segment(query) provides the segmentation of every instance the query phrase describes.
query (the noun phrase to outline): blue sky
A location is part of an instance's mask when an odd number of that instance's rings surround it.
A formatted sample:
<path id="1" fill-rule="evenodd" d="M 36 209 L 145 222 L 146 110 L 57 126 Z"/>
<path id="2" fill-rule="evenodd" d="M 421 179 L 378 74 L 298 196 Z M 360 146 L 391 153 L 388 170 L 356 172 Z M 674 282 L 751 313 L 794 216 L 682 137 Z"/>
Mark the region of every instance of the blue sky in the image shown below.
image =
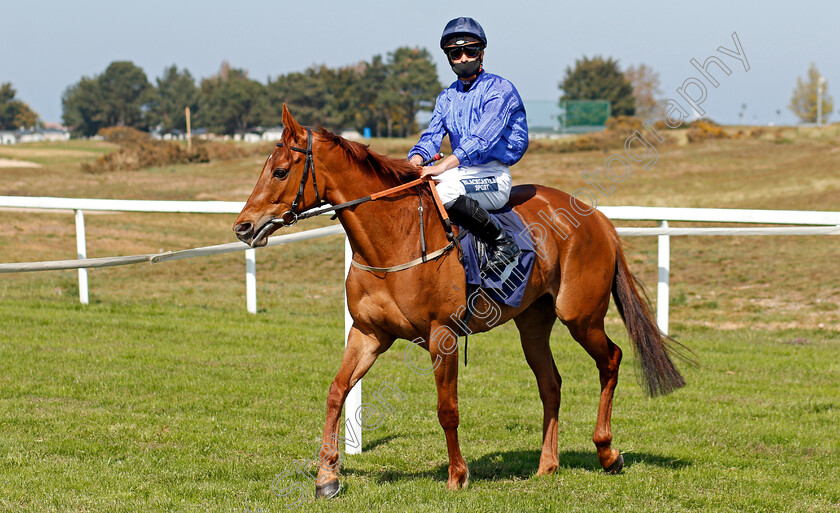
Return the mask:
<path id="1" fill-rule="evenodd" d="M 719 88 L 708 87 L 703 107 L 709 117 L 723 123 L 738 123 L 742 104 L 747 105 L 743 121 L 757 124 L 798 122 L 787 108 L 797 77 L 803 77 L 813 61 L 828 80 L 828 93 L 839 102 L 840 3 L 833 0 L 789 2 L 769 0 L 760 3 L 711 0 L 700 1 L 598 2 L 463 0 L 458 2 L 302 1 L 106 1 L 72 1 L 5 1 L 0 13 L 3 48 L 0 52 L 0 82 L 12 82 L 21 98 L 47 121 L 61 121 L 61 92 L 82 77 L 101 73 L 113 60 L 130 60 L 144 69 L 152 82 L 172 63 L 200 78 L 214 74 L 223 60 L 248 71 L 258 81 L 321 63 L 333 67 L 351 64 L 405 45 L 425 47 L 434 53 L 441 81 L 448 84 L 454 77 L 437 45 L 445 21 L 458 16 L 473 16 L 484 26 L 489 42 L 485 62 L 486 69 L 512 80 L 525 100 L 558 100 L 558 84 L 567 68 L 580 57 L 598 55 L 616 58 L 623 68 L 644 62 L 660 74 L 663 97 L 679 99 L 677 90 L 689 77 L 701 78 L 689 59 L 703 61 L 715 54 L 733 70 L 729 77 L 718 72 Z M 720 46 L 735 49 L 731 33 L 737 33 L 751 69 L 716 51 Z"/>

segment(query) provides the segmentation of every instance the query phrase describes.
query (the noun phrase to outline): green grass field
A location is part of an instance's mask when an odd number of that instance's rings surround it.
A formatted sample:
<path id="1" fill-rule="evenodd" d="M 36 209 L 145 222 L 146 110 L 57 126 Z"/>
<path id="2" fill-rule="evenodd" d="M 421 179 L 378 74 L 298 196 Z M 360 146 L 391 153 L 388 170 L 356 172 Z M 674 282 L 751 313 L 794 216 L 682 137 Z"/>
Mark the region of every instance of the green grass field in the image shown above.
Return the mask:
<path id="1" fill-rule="evenodd" d="M 840 277 L 835 267 L 840 243 L 835 237 L 689 237 L 672 239 L 671 332 L 698 354 L 699 366 L 681 366 L 689 385 L 666 398 L 644 398 L 622 326 L 614 311 L 608 317 L 608 333 L 626 351 L 613 416 L 615 446 L 624 452 L 626 467 L 618 477 L 601 473 L 591 440 L 599 388 L 595 364 L 559 325 L 551 345 L 564 382 L 560 421 L 560 468 L 554 476 L 536 478 L 543 414 L 534 379 L 525 362 L 512 323 L 470 339 L 470 366 L 460 369 L 461 445 L 472 475 L 468 490 L 446 492 L 446 447 L 436 416 L 433 380 L 413 373 L 403 361 L 404 340 L 382 356 L 365 379 L 366 398 L 384 382 L 394 383 L 406 397 L 390 396 L 393 409 L 376 429 L 364 432 L 364 454 L 343 457 L 343 493 L 333 501 L 315 501 L 304 460 L 313 460 L 320 443 L 327 389 L 337 369 L 343 345 L 342 280 L 343 242 L 338 236 L 258 252 L 259 315 L 246 314 L 242 254 L 91 271 L 91 305 L 79 305 L 75 271 L 0 275 L 0 511 L 287 511 L 363 511 L 840 511 L 840 429 Z M 732 140 L 662 147 L 656 167 L 629 177 L 603 204 L 840 210 L 840 147 L 835 139 L 796 132 L 779 139 Z M 0 169 L 0 194 L 114 198 L 245 200 L 256 178 L 261 159 L 93 175 L 78 170 L 84 157 L 63 166 L 60 151 L 87 152 L 90 159 L 106 149 L 99 143 L 21 147 L 0 157 L 37 161 L 43 169 Z M 90 214 L 86 218 L 89 257 L 173 250 L 231 241 L 231 216 Z M 75 258 L 73 215 L 57 212 L 0 211 L 0 258 L 1 262 Z M 560 154 L 539 150 L 514 167 L 514 182 L 541 182 L 570 191 L 584 185 L 579 172 L 602 164 L 603 152 Z M 626 251 L 633 270 L 655 291 L 656 241 L 635 237 Z M 393 154 L 404 152 L 409 141 L 374 141 L 374 147 Z M 306 229 L 330 223 L 318 218 L 295 228 Z M 295 492 L 279 498 L 271 488 Z M 306 493 L 298 504 L 297 485 Z"/>

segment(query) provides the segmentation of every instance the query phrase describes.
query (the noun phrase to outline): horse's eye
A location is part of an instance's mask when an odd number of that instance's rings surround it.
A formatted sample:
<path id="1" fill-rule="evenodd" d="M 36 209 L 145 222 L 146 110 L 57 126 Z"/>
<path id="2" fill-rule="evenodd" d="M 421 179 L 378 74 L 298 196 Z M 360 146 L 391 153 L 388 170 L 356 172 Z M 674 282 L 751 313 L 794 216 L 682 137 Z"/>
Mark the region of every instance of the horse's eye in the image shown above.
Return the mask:
<path id="1" fill-rule="evenodd" d="M 273 171 L 273 177 L 280 180 L 284 180 L 288 175 L 289 171 L 286 169 L 280 168 L 278 168 Z"/>

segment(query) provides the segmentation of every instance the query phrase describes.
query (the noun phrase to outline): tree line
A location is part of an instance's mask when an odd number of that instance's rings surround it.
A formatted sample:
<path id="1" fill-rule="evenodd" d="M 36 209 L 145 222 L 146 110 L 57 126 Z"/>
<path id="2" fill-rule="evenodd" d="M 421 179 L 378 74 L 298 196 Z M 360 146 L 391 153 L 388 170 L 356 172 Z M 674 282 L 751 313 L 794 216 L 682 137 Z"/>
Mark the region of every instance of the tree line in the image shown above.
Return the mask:
<path id="1" fill-rule="evenodd" d="M 158 128 L 165 132 L 186 128 L 185 106 L 191 109 L 193 126 L 221 134 L 241 133 L 260 126 L 280 126 L 282 103 L 292 105 L 297 118 L 309 126 L 318 124 L 335 131 L 351 128 L 361 131 L 368 127 L 376 137 L 407 136 L 416 131 L 415 118 L 419 110 L 431 110 L 442 87 L 430 54 L 426 49 L 401 47 L 383 57 L 379 55 L 355 65 L 336 68 L 320 65 L 268 79 L 265 84 L 250 78 L 247 71 L 224 62 L 216 74 L 197 81 L 189 71 L 172 65 L 152 85 L 143 70 L 129 61 L 114 61 L 100 75 L 84 78 L 67 88 L 62 96 L 63 122 L 77 136 L 93 136 L 103 127 L 126 126 L 144 130 Z M 568 100 L 606 100 L 610 102 L 610 116 L 635 116 L 647 118 L 657 109 L 660 95 L 658 73 L 643 64 L 621 71 L 616 60 L 597 56 L 590 58 L 584 56 L 567 69 L 559 84 L 561 105 Z M 824 120 L 833 112 L 833 99 L 827 92 L 827 83 L 812 63 L 805 80 L 798 79 L 789 107 L 803 122 L 816 122 L 818 106 Z M 1 83 L 0 88 L 0 130 L 39 127 L 39 115 L 18 98 L 12 83 Z"/>
<path id="2" fill-rule="evenodd" d="M 129 61 L 113 61 L 102 74 L 84 78 L 67 88 L 62 96 L 63 122 L 78 136 L 94 136 L 102 127 L 127 126 L 142 130 L 159 127 L 163 132 L 186 128 L 185 107 L 190 107 L 192 125 L 220 134 L 240 133 L 256 128 L 281 125 L 283 102 L 293 106 L 296 118 L 306 124 L 319 124 L 331 130 L 370 128 L 375 136 L 406 136 L 416 131 L 415 118 L 419 110 L 432 108 L 436 97 L 442 89 L 431 55 L 424 48 L 401 47 L 384 57 L 380 55 L 352 66 L 330 68 L 324 65 L 313 66 L 303 71 L 280 75 L 264 84 L 249 77 L 247 71 L 224 62 L 216 74 L 197 81 L 189 71 L 172 65 L 152 85 L 142 69 Z"/>

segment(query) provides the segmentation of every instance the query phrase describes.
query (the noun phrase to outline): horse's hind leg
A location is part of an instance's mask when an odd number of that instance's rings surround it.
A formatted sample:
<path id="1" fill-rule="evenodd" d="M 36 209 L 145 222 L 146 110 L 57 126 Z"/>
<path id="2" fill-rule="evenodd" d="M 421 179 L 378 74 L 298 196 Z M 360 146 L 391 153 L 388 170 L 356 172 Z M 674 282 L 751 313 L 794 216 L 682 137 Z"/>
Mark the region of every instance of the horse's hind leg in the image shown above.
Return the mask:
<path id="1" fill-rule="evenodd" d="M 601 392 L 598 409 L 596 427 L 592 437 L 597 449 L 599 461 L 604 470 L 609 473 L 619 473 L 623 466 L 623 458 L 617 450 L 612 448 L 611 415 L 614 391 L 617 384 L 619 367 L 622 355 L 621 349 L 609 339 L 604 330 L 603 316 L 596 316 L 587 318 L 564 321 L 572 336 L 587 352 L 594 359 L 600 375 Z"/>
<path id="2" fill-rule="evenodd" d="M 545 296 L 514 318 L 520 333 L 521 342 L 526 359 L 536 377 L 540 396 L 544 408 L 543 431 L 543 440 L 539 465 L 537 475 L 545 475 L 553 473 L 558 467 L 558 415 L 561 398 L 561 378 L 554 362 L 549 345 L 550 332 L 557 317 L 550 296 Z"/>
<path id="3" fill-rule="evenodd" d="M 622 352 L 607 336 L 604 330 L 604 321 L 609 305 L 612 285 L 615 274 L 615 259 L 616 251 L 607 230 L 593 228 L 588 231 L 590 239 L 582 241 L 565 255 L 561 264 L 563 274 L 555 304 L 557 315 L 569 330 L 572 336 L 594 360 L 599 372 L 601 389 L 596 425 L 593 436 L 601 466 L 609 473 L 618 473 L 623 465 L 623 459 L 618 451 L 611 447 L 613 437 L 610 424 L 614 390 L 617 384 L 619 368 Z"/>

